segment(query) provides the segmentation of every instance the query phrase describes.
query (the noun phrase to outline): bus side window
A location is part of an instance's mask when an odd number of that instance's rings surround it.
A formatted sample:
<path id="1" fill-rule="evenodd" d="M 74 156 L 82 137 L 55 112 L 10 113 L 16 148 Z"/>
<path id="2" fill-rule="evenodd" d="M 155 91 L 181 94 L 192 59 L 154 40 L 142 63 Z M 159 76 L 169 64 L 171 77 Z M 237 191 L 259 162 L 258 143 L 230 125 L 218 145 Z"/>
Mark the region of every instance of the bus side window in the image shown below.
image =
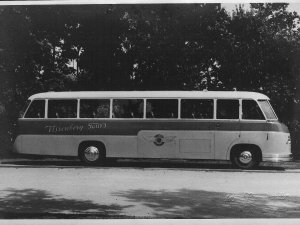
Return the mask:
<path id="1" fill-rule="evenodd" d="M 80 118 L 109 118 L 110 108 L 110 100 L 108 99 L 83 99 L 81 100 L 80 101 Z"/>
<path id="2" fill-rule="evenodd" d="M 143 99 L 114 99 L 113 102 L 113 117 L 116 118 L 143 118 Z"/>
<path id="3" fill-rule="evenodd" d="M 77 116 L 77 100 L 48 100 L 48 118 L 76 118 Z"/>
<path id="4" fill-rule="evenodd" d="M 239 119 L 239 100 L 219 99 L 217 101 L 217 119 Z"/>
<path id="5" fill-rule="evenodd" d="M 147 99 L 146 110 L 146 117 L 149 118 L 178 118 L 178 100 L 176 99 Z"/>
<path id="6" fill-rule="evenodd" d="M 181 102 L 181 118 L 186 119 L 213 119 L 213 100 L 211 99 L 182 99 Z"/>
<path id="7" fill-rule="evenodd" d="M 26 113 L 25 118 L 44 118 L 45 110 L 45 100 L 33 100 L 33 102 L 31 103 L 29 108 Z"/>
<path id="8" fill-rule="evenodd" d="M 256 101 L 252 100 L 243 100 L 242 103 L 242 110 L 243 114 L 242 115 L 242 119 L 257 120 L 264 120 L 264 118 L 263 114 L 260 109 Z"/>

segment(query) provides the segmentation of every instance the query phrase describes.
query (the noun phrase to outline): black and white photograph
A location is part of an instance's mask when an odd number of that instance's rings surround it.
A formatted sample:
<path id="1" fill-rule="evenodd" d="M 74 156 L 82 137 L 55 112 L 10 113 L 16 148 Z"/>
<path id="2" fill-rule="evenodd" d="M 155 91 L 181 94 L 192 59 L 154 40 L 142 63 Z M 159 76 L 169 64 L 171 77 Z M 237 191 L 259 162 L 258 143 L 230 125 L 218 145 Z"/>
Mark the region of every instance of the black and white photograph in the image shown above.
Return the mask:
<path id="1" fill-rule="evenodd" d="M 132 224 L 139 219 L 154 223 L 160 219 L 195 219 L 199 222 L 209 219 L 231 219 L 241 219 L 252 224 L 251 219 L 270 219 L 300 219 L 300 3 L 292 2 L 223 3 L 195 2 L 111 2 L 78 2 L 8 1 L 0 3 L 0 222 L 25 221 L 40 219 L 44 221 L 59 220 L 63 222 L 70 219 L 83 224 L 115 219 L 120 223 L 130 220 Z"/>

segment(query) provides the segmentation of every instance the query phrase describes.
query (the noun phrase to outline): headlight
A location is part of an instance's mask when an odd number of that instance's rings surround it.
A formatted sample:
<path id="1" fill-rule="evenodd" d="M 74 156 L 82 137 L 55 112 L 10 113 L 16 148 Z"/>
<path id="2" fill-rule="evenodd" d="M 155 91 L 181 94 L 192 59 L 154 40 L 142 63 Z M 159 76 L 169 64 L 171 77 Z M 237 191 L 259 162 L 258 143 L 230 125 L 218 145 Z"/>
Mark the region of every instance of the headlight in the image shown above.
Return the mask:
<path id="1" fill-rule="evenodd" d="M 286 144 L 291 145 L 291 139 L 289 134 Z"/>

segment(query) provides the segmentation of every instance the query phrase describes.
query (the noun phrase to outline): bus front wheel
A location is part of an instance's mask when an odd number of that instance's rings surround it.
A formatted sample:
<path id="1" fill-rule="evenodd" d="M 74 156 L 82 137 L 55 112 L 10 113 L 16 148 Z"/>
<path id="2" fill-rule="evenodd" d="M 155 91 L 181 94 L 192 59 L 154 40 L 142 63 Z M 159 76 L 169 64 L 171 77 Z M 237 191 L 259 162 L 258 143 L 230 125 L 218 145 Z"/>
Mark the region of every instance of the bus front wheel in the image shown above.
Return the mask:
<path id="1" fill-rule="evenodd" d="M 250 147 L 246 147 L 248 148 L 243 148 L 235 150 L 232 154 L 231 157 L 231 161 L 235 167 L 242 169 L 251 169 L 256 168 L 259 164 L 260 160 L 259 153 L 257 150 Z"/>
<path id="2" fill-rule="evenodd" d="M 101 163 L 105 158 L 105 150 L 103 145 L 96 143 L 84 143 L 79 146 L 79 157 L 82 162 L 86 165 L 97 165 Z"/>

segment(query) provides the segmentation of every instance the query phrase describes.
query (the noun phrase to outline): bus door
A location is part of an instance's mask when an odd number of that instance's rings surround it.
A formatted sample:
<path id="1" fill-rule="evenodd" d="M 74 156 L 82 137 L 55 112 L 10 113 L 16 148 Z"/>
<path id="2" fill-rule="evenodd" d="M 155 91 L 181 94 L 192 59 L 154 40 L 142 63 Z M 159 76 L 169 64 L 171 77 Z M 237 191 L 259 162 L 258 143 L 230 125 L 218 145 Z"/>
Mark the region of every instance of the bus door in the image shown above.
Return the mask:
<path id="1" fill-rule="evenodd" d="M 241 131 L 240 130 L 239 107 L 240 108 L 239 99 L 230 100 L 232 99 L 218 99 L 217 102 L 216 115 L 216 119 L 214 123 L 215 131 L 215 159 L 226 159 L 226 155 L 229 148 L 236 139 L 240 138 Z"/>

